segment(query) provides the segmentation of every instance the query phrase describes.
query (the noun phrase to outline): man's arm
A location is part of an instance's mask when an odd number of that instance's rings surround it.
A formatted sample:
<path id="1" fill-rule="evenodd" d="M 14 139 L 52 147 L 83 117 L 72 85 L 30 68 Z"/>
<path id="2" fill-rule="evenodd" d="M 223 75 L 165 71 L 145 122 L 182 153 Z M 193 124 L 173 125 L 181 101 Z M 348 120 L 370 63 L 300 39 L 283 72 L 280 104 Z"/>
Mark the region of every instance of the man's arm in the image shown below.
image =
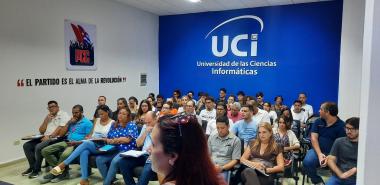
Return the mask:
<path id="1" fill-rule="evenodd" d="M 240 139 L 236 137 L 234 142 L 233 145 L 234 149 L 233 147 L 232 158 L 233 159 L 222 167 L 223 170 L 229 170 L 233 168 L 239 161 L 241 154 L 241 143 Z"/>
<path id="2" fill-rule="evenodd" d="M 62 127 L 59 131 L 59 135 L 57 136 L 62 137 L 68 132 L 68 130 L 69 126 L 73 123 L 77 122 L 77 119 L 73 117 L 65 124 L 66 125 Z"/>
<path id="3" fill-rule="evenodd" d="M 325 160 L 326 158 L 325 154 L 323 154 L 320 148 L 319 142 L 318 140 L 319 134 L 317 133 L 312 132 L 311 135 L 311 142 L 312 146 L 316 153 L 318 157 L 319 161 L 321 165 L 321 166 L 325 166 L 327 161 Z"/>
<path id="4" fill-rule="evenodd" d="M 49 114 L 45 117 L 45 118 L 43 122 L 40 126 L 39 128 L 39 132 L 42 134 L 44 134 L 46 131 L 48 123 L 52 120 L 53 117 Z"/>
<path id="5" fill-rule="evenodd" d="M 136 139 L 136 143 L 137 147 L 139 147 L 143 146 L 145 140 L 147 136 L 151 131 L 153 127 L 151 127 L 147 126 L 147 127 L 142 129 L 141 132 L 140 136 Z"/>
<path id="6" fill-rule="evenodd" d="M 221 167 L 223 171 L 224 170 L 229 170 L 233 168 L 238 162 L 238 160 L 234 159 L 232 160 L 226 164 Z"/>
<path id="7" fill-rule="evenodd" d="M 342 172 L 336 164 L 336 156 L 330 155 L 328 157 L 327 163 L 330 169 L 340 178 L 342 176 Z"/>

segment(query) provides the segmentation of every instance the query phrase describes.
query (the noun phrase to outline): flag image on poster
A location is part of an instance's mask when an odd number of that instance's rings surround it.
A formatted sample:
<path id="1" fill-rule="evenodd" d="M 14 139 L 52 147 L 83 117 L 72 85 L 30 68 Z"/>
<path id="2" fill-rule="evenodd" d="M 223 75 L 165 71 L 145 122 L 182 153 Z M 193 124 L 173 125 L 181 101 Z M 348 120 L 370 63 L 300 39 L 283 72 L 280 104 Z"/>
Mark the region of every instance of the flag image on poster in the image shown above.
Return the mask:
<path id="1" fill-rule="evenodd" d="M 69 20 L 65 20 L 64 30 L 65 34 L 65 42 L 66 66 L 67 70 L 97 70 L 95 57 L 96 39 L 96 25 L 87 24 Z"/>

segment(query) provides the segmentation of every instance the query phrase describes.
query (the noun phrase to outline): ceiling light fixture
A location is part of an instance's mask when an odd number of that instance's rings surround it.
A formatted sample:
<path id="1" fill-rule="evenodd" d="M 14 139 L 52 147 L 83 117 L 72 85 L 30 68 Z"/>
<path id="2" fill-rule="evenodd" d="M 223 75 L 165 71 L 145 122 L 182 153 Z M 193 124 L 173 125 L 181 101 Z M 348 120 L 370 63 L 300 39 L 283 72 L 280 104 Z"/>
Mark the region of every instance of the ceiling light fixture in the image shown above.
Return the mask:
<path id="1" fill-rule="evenodd" d="M 202 1 L 201 0 L 187 0 L 193 3 L 197 3 Z"/>

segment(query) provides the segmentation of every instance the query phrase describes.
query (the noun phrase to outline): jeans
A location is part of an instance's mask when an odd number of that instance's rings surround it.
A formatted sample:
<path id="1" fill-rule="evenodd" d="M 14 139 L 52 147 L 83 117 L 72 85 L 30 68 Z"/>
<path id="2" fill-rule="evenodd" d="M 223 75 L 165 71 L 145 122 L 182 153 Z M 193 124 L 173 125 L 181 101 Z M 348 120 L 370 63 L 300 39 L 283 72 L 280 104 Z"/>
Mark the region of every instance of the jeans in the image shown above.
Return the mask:
<path id="1" fill-rule="evenodd" d="M 42 155 L 48 163 L 48 164 L 52 166 L 56 166 L 67 158 L 73 152 L 74 148 L 74 146 L 68 146 L 66 142 L 64 141 L 62 141 L 46 147 L 42 149 L 41 154 L 42 152 Z M 59 158 L 56 157 L 59 156 Z"/>
<path id="2" fill-rule="evenodd" d="M 96 159 L 97 168 L 98 168 L 104 180 L 103 184 L 106 185 L 110 185 L 111 183 L 114 179 L 116 175 L 119 165 L 118 166 L 119 161 L 123 159 L 124 158 L 119 155 L 122 152 L 114 152 L 112 153 L 105 153 L 107 154 L 97 156 Z M 109 167 L 108 169 L 108 165 L 110 163 Z"/>
<path id="3" fill-rule="evenodd" d="M 339 178 L 335 175 L 332 175 L 327 182 L 326 185 L 356 185 L 356 178 L 355 180 L 349 179 L 347 179 L 343 180 Z"/>
<path id="4" fill-rule="evenodd" d="M 41 171 L 41 165 L 43 158 L 42 153 L 41 155 L 41 150 L 51 144 L 55 142 L 51 140 L 43 141 L 42 143 L 40 139 L 34 139 L 24 143 L 23 148 L 24 152 L 29 164 L 29 168 L 33 169 L 33 171 L 37 172 Z"/>
<path id="5" fill-rule="evenodd" d="M 152 179 L 155 174 L 152 170 L 151 167 L 151 163 L 146 163 L 146 159 L 147 160 L 149 156 L 148 155 L 144 155 L 137 158 L 131 157 L 124 157 L 119 163 L 119 167 L 125 183 L 127 185 L 136 185 L 136 184 L 133 178 L 133 169 L 139 166 L 144 166 L 143 170 L 138 179 L 138 181 L 137 185 L 146 185 L 148 184 L 150 179 Z"/>
<path id="6" fill-rule="evenodd" d="M 320 165 L 318 157 L 314 149 L 309 149 L 311 150 L 308 150 L 305 157 L 303 161 L 303 167 L 305 171 L 305 172 L 311 180 L 313 184 L 317 184 L 318 183 L 323 182 L 323 180 L 317 173 L 317 168 L 321 166 Z"/>
<path id="7" fill-rule="evenodd" d="M 83 143 L 78 146 L 68 158 L 63 161 L 63 162 L 66 166 L 70 164 L 79 156 L 80 156 L 80 163 L 81 175 L 81 179 L 86 180 L 87 180 L 89 175 L 88 168 L 88 159 L 90 154 L 98 154 L 99 152 L 96 148 L 96 146 L 94 142 L 90 141 L 83 141 Z"/>

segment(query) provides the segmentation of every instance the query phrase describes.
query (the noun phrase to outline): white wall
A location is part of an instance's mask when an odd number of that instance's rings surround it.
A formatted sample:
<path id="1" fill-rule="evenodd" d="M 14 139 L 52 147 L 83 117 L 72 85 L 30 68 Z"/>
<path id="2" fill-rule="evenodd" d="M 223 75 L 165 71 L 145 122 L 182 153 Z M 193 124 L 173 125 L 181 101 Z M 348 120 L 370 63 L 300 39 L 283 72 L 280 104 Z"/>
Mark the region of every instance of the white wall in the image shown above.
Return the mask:
<path id="1" fill-rule="evenodd" d="M 370 185 L 379 185 L 379 174 L 378 170 L 380 165 L 379 155 L 380 157 L 379 133 L 380 127 L 378 114 L 380 101 L 379 95 L 380 93 L 380 85 L 379 81 L 380 77 L 380 54 L 379 50 L 380 46 L 380 2 L 377 0 L 366 0 L 364 29 L 363 60 L 361 100 L 360 121 L 358 164 L 357 184 Z"/>
<path id="2" fill-rule="evenodd" d="M 0 133 L 1 137 L 0 142 L 1 149 L 0 156 L 0 164 L 6 162 L 23 157 L 22 143 L 14 146 L 15 141 L 25 135 L 37 133 L 39 126 L 47 112 L 47 102 L 52 99 L 57 100 L 63 110 L 71 114 L 72 105 L 79 104 L 84 106 L 85 116 L 91 116 L 96 106 L 98 95 L 104 95 L 108 97 L 108 105 L 115 111 L 116 99 L 120 97 L 128 97 L 135 94 L 139 99 L 147 96 L 149 92 L 158 92 L 158 16 L 112 1 L 93 0 L 0 0 L 0 78 L 2 103 L 0 104 L 1 126 Z M 64 19 L 68 19 L 97 25 L 97 42 L 96 59 L 98 63 L 96 71 L 67 71 L 64 62 Z M 111 76 L 127 76 L 127 82 L 118 84 L 61 86 L 32 87 L 16 88 L 16 81 L 21 78 L 29 78 L 96 77 L 107 77 Z M 148 83 L 146 87 L 140 87 L 139 73 L 148 73 Z"/>
<path id="3" fill-rule="evenodd" d="M 364 17 L 365 1 L 345 0 L 343 4 L 342 32 L 341 39 L 341 44 L 340 67 L 338 104 L 339 110 L 339 116 L 344 120 L 354 116 L 358 117 L 360 112 L 361 83 L 362 67 L 363 43 Z"/>

